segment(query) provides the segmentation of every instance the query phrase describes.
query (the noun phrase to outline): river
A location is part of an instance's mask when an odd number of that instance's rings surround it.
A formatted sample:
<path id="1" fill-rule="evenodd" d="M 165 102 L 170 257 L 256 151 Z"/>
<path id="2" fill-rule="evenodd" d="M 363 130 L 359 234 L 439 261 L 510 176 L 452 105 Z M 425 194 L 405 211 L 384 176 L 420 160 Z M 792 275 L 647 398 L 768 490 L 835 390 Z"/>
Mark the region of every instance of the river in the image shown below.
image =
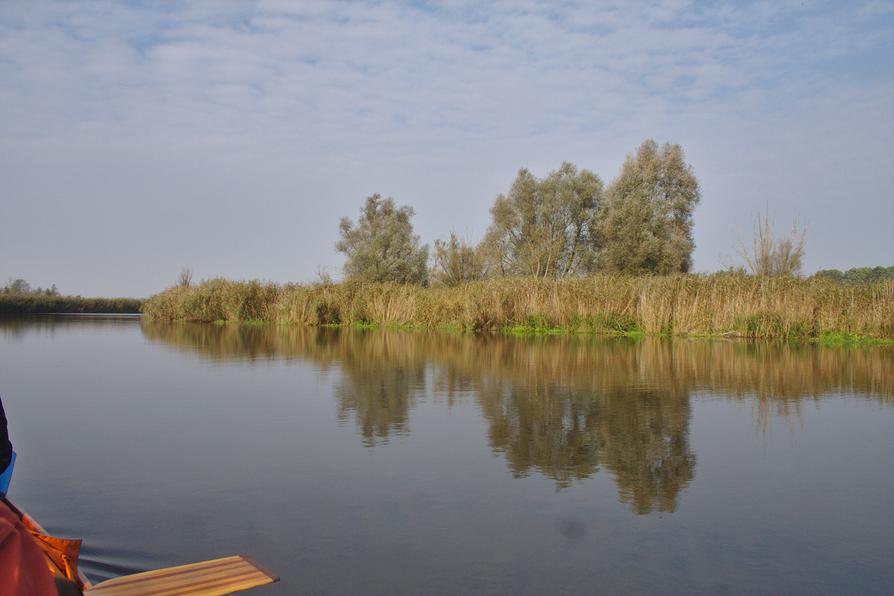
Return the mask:
<path id="1" fill-rule="evenodd" d="M 315 329 L 269 326 L 154 324 L 127 317 L 36 317 L 0 321 L 0 387 L 18 460 L 10 495 L 55 534 L 84 538 L 81 566 L 93 580 L 236 553 L 250 555 L 283 578 L 256 594 L 557 593 L 886 594 L 894 587 L 894 347 L 836 348 L 747 341 L 477 336 L 448 333 Z"/>

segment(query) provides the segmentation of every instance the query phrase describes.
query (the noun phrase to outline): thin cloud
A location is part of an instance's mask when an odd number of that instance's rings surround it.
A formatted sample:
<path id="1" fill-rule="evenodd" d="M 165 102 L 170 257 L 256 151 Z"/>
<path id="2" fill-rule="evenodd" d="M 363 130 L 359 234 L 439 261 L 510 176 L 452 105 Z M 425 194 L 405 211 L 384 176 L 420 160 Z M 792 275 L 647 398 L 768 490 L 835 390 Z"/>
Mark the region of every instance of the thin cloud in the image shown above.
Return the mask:
<path id="1" fill-rule="evenodd" d="M 717 221 L 716 204 L 742 218 L 775 191 L 732 187 L 736 169 L 774 152 L 753 131 L 795 139 L 813 139 L 824 118 L 847 123 L 835 129 L 848 143 L 819 156 L 813 148 L 781 141 L 791 188 L 813 196 L 828 196 L 828 186 L 807 178 L 823 168 L 832 179 L 845 179 L 835 168 L 842 160 L 861 172 L 878 154 L 892 162 L 890 67 L 877 58 L 894 48 L 891 5 L 783 2 L 711 4 L 670 1 L 653 3 L 451 2 L 433 4 L 264 1 L 256 2 L 107 3 L 101 2 L 5 2 L 0 7 L 0 154 L 7 157 L 7 192 L 31 196 L 46 185 L 22 174 L 51 156 L 82 155 L 126 160 L 122 167 L 171 169 L 187 187 L 204 188 L 173 158 L 191 159 L 199 171 L 238 167 L 245 177 L 261 175 L 275 190 L 263 201 L 288 212 L 286 186 L 294 183 L 331 207 L 319 209 L 313 226 L 330 228 L 323 255 L 318 248 L 295 268 L 256 251 L 251 254 L 270 261 L 269 278 L 311 278 L 319 263 L 338 269 L 330 250 L 335 231 L 335 209 L 350 213 L 365 193 L 379 190 L 416 206 L 420 231 L 431 240 L 455 227 L 479 234 L 487 222 L 487 206 L 499 186 L 507 187 L 516 167 L 552 168 L 568 158 L 611 179 L 625 154 L 646 136 L 684 143 L 706 190 L 697 219 L 697 268 L 712 269 L 731 230 L 747 233 L 747 223 Z M 808 265 L 873 264 L 891 244 L 878 243 L 847 259 L 832 258 L 840 246 L 831 241 L 826 250 L 812 243 Z M 864 230 L 875 230 L 873 221 L 890 214 L 891 194 L 866 199 Z M 892 175 L 874 171 L 857 194 L 888 193 Z M 78 201 L 103 201 L 101 184 L 68 187 Z M 777 200 L 790 211 L 810 212 L 811 200 L 779 195 Z M 209 261 L 220 273 L 240 277 L 264 274 Z M 755 169 L 747 172 L 755 187 L 781 175 Z M 443 204 L 464 201 L 471 226 Z M 0 249 L 28 243 L 26 231 L 5 238 Z M 189 196 L 182 196 L 183 217 L 200 217 Z M 470 173 L 446 187 L 425 182 L 450 178 L 456 170 Z M 161 255 L 168 269 L 180 270 L 175 255 Z M 860 114 L 841 114 L 841 105 L 862 106 Z M 735 148 L 733 155 L 711 150 L 707 144 Z M 315 185 L 310 189 L 294 178 L 297 171 Z M 235 231 L 237 217 L 217 223 Z M 312 252 L 296 239 L 295 252 Z M 837 108 L 823 98 L 844 102 Z"/>

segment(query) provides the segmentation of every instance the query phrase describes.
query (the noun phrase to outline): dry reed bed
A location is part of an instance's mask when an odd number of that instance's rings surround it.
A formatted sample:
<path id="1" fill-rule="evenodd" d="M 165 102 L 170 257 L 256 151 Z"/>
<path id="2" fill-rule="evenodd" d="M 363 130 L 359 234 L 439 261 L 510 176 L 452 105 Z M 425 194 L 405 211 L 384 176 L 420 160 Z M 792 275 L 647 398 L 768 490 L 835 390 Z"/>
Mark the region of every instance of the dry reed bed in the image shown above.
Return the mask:
<path id="1" fill-rule="evenodd" d="M 307 325 L 347 325 L 416 326 L 426 328 L 451 327 L 474 331 L 559 329 L 574 332 L 731 336 L 763 338 L 804 338 L 832 334 L 851 334 L 874 338 L 894 338 L 894 285 L 886 281 L 851 285 L 831 280 L 718 274 L 637 277 L 600 275 L 583 278 L 555 280 L 508 278 L 477 282 L 451 288 L 348 282 L 338 284 L 286 285 L 212 280 L 189 288 L 171 288 L 146 300 L 142 310 L 149 319 L 211 322 L 256 320 Z"/>

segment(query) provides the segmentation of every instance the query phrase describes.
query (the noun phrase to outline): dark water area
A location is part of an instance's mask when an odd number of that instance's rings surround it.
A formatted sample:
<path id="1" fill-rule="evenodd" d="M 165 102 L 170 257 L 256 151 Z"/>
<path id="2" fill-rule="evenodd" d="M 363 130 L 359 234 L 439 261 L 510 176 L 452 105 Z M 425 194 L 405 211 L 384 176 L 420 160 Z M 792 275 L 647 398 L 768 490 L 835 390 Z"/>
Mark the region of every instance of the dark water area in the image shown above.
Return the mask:
<path id="1" fill-rule="evenodd" d="M 281 574 L 281 583 L 255 591 L 259 594 L 531 593 L 885 594 L 894 590 L 894 348 L 841 349 L 749 342 L 489 337 L 429 333 L 147 323 L 128 318 L 44 317 L 0 321 L 0 387 L 19 459 L 10 495 L 54 533 L 85 539 L 81 566 L 95 579 L 242 552 Z"/>

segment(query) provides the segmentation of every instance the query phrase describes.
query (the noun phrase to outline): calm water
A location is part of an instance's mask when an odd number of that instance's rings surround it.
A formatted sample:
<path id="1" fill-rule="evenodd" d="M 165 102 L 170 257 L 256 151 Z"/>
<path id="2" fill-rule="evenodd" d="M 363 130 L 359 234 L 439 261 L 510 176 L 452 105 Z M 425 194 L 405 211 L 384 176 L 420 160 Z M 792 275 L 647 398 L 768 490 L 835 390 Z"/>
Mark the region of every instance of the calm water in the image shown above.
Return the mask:
<path id="1" fill-rule="evenodd" d="M 289 328 L 150 324 L 115 318 L 39 318 L 0 322 L 0 386 L 19 458 L 11 495 L 54 533 L 86 539 L 81 564 L 93 579 L 236 553 L 249 554 L 281 574 L 282 582 L 258 594 L 331 593 L 894 593 L 894 353 L 890 348 L 852 350 L 714 341 L 641 341 L 571 338 L 484 338 L 447 334 L 336 331 Z"/>

